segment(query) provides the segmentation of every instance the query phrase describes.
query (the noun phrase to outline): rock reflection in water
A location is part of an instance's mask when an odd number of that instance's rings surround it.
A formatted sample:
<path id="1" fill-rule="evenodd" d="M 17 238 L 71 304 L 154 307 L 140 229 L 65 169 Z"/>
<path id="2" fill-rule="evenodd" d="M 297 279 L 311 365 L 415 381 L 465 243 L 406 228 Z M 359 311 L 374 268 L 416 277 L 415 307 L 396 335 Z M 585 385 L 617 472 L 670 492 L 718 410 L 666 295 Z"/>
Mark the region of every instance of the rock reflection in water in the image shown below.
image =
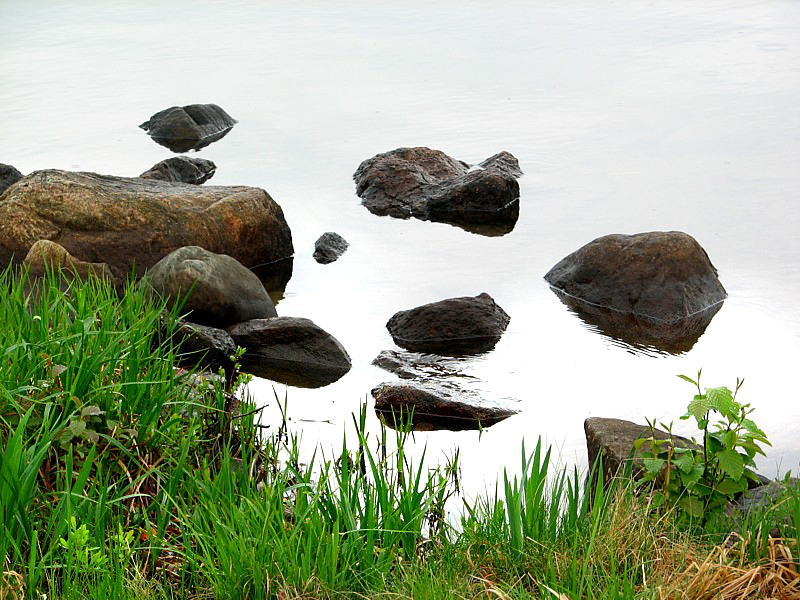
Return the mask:
<path id="1" fill-rule="evenodd" d="M 657 353 L 677 355 L 689 352 L 703 334 L 716 313 L 721 309 L 723 301 L 685 319 L 673 322 L 657 322 L 635 317 L 631 315 L 589 304 L 551 287 L 551 289 L 565 305 L 591 328 L 638 353 L 646 354 Z"/>
<path id="2" fill-rule="evenodd" d="M 271 298 L 275 305 L 283 298 L 286 287 L 292 276 L 293 272 L 293 257 L 287 258 L 251 267 L 251 269 L 261 281 Z"/>
<path id="3" fill-rule="evenodd" d="M 199 140 L 151 136 L 151 139 L 160 145 L 167 148 L 173 152 L 178 153 L 183 153 L 191 151 L 198 151 L 223 138 L 231 131 L 232 127 L 226 129 L 215 134 L 206 136 Z"/>

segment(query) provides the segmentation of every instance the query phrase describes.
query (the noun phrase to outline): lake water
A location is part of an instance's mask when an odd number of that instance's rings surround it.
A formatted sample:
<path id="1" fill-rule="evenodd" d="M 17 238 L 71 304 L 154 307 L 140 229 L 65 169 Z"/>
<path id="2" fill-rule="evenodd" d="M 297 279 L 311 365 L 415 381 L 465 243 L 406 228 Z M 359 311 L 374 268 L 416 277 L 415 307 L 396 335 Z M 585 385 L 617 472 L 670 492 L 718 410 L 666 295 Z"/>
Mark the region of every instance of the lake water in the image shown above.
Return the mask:
<path id="1" fill-rule="evenodd" d="M 352 358 L 353 370 L 333 385 L 311 391 L 255 380 L 250 391 L 268 405 L 264 421 L 274 422 L 277 412 L 273 394 L 288 394 L 291 423 L 306 445 L 340 446 L 341 432 L 375 385 L 395 378 L 370 363 L 381 350 L 395 348 L 384 324 L 394 312 L 445 298 L 489 292 L 511 317 L 510 326 L 493 352 L 452 362 L 487 399 L 511 403 L 521 413 L 482 432 L 416 432 L 414 442 L 436 461 L 460 446 L 466 486 L 476 490 L 519 461 L 520 441 L 543 437 L 557 448 L 564 464 L 586 464 L 582 420 L 593 415 L 643 421 L 645 416 L 678 421 L 694 391 L 675 375 L 703 370 L 704 384 L 733 386 L 737 377 L 747 378 L 739 399 L 758 408 L 752 418 L 767 431 L 774 446 L 759 464 L 765 475 L 797 468 L 800 461 L 800 413 L 795 369 L 800 365 L 800 101 L 800 2 L 401 2 L 152 2 L 74 1 L 66 3 L 0 0 L 0 160 L 24 172 L 53 168 L 135 176 L 171 154 L 136 126 L 169 105 L 214 102 L 240 121 L 228 136 L 196 154 L 218 164 L 214 185 L 243 184 L 264 187 L 284 209 L 295 243 L 294 273 L 277 307 L 279 314 L 309 318 L 341 340 Z M 541 278 L 560 258 L 600 235 L 678 229 L 697 238 L 717 268 L 730 296 L 691 351 L 678 355 L 639 350 L 602 334 L 566 308 Z M 503 149 L 515 154 L 523 170 L 519 220 L 511 234 L 485 238 L 445 224 L 375 217 L 360 205 L 351 177 L 361 160 L 401 146 L 428 146 L 473 164 Z M 338 262 L 320 266 L 311 258 L 314 240 L 326 230 L 341 233 L 352 246 Z"/>

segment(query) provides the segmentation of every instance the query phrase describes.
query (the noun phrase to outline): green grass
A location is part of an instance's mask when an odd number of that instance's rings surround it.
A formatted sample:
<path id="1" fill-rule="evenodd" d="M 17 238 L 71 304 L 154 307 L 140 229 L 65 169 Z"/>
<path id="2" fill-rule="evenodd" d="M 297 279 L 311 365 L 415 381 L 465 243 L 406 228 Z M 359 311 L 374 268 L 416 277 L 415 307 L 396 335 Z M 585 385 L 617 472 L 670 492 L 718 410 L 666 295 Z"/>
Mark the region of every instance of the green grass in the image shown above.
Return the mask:
<path id="1" fill-rule="evenodd" d="M 519 476 L 504 475 L 496 490 L 468 503 L 454 495 L 458 480 L 458 455 L 440 468 L 424 468 L 424 457 L 406 455 L 408 433 L 383 430 L 377 437 L 366 434 L 366 405 L 353 418 L 336 453 L 319 449 L 303 464 L 298 439 L 282 428 L 268 439 L 260 436 L 253 402 L 223 379 L 197 392 L 175 369 L 180 350 L 173 341 L 175 313 L 131 284 L 120 298 L 103 280 L 72 281 L 54 273 L 32 285 L 24 275 L 9 269 L 0 274 L 0 555 L 3 561 L 0 598 L 71 598 L 660 598 L 666 589 L 681 589 L 681 577 L 725 536 L 720 532 L 707 538 L 677 527 L 670 515 L 656 512 L 623 481 L 587 487 L 585 474 L 553 466 L 550 451 L 538 441 L 530 454 L 522 445 Z M 794 491 L 773 512 L 757 517 L 747 525 L 751 541 L 740 553 L 753 565 L 770 553 L 763 525 L 789 514 L 800 522 L 800 492 Z M 792 523 L 783 532 L 797 557 L 797 531 Z M 458 527 L 447 526 L 446 510 L 461 514 Z"/>

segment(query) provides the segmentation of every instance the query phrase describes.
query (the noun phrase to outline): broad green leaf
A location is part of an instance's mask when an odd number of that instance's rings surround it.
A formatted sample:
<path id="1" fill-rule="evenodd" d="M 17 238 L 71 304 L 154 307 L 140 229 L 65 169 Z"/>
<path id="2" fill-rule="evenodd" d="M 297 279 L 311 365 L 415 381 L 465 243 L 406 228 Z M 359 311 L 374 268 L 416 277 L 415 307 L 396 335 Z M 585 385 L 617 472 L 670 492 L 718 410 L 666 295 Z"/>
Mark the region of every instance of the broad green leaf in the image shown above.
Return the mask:
<path id="1" fill-rule="evenodd" d="M 94 405 L 90 405 L 82 408 L 81 413 L 81 417 L 84 417 L 99 416 L 105 413 L 98 406 Z"/>
<path id="2" fill-rule="evenodd" d="M 720 467 L 725 474 L 734 479 L 738 480 L 742 477 L 744 469 L 744 461 L 741 455 L 734 450 L 729 449 L 725 449 L 717 455 Z"/>
<path id="3" fill-rule="evenodd" d="M 695 465 L 690 472 L 686 473 L 681 473 L 681 480 L 684 486 L 688 488 L 692 488 L 701 478 L 704 472 L 702 465 Z"/>
<path id="4" fill-rule="evenodd" d="M 82 435 L 86 428 L 86 423 L 80 420 L 76 420 L 71 422 L 68 428 L 72 435 L 77 437 Z"/>
<path id="5" fill-rule="evenodd" d="M 653 508 L 657 508 L 661 506 L 665 503 L 667 499 L 666 495 L 661 492 L 656 492 L 653 496 L 652 504 Z"/>
<path id="6" fill-rule="evenodd" d="M 741 422 L 742 426 L 749 432 L 757 434 L 761 436 L 766 437 L 766 435 L 761 429 L 757 427 L 755 423 L 750 419 L 745 418 Z"/>
<path id="7" fill-rule="evenodd" d="M 736 403 L 734 402 L 732 392 L 726 387 L 718 387 L 714 388 L 706 388 L 706 397 L 710 407 L 716 410 L 721 414 L 726 417 L 732 414 Z"/>
<path id="8" fill-rule="evenodd" d="M 673 464 L 683 473 L 691 473 L 694 463 L 692 456 L 688 454 L 684 454 L 673 460 Z"/>
<path id="9" fill-rule="evenodd" d="M 639 451 L 643 445 L 649 441 L 647 438 L 639 438 L 633 441 L 634 450 Z"/>
<path id="10" fill-rule="evenodd" d="M 734 496 L 736 494 L 747 490 L 748 486 L 746 479 L 734 480 L 730 478 L 726 478 L 716 485 L 716 490 L 730 497 Z"/>
<path id="11" fill-rule="evenodd" d="M 99 434 L 95 430 L 91 429 L 87 429 L 82 433 L 82 437 L 91 443 L 96 444 L 99 440 Z"/>
<path id="12" fill-rule="evenodd" d="M 695 395 L 693 400 L 689 404 L 687 408 L 689 414 L 695 417 L 699 421 L 703 419 L 710 409 L 711 405 L 706 395 Z"/>
<path id="13" fill-rule="evenodd" d="M 701 517 L 703 514 L 703 502 L 692 496 L 684 496 L 678 503 L 681 509 L 682 509 L 692 517 L 697 518 Z"/>
<path id="14" fill-rule="evenodd" d="M 728 449 L 735 449 L 738 441 L 738 437 L 735 431 L 731 430 L 726 433 L 724 440 L 725 447 Z"/>
<path id="15" fill-rule="evenodd" d="M 665 460 L 660 458 L 644 457 L 642 460 L 646 470 L 648 474 L 653 475 L 658 474 L 666 462 Z"/>

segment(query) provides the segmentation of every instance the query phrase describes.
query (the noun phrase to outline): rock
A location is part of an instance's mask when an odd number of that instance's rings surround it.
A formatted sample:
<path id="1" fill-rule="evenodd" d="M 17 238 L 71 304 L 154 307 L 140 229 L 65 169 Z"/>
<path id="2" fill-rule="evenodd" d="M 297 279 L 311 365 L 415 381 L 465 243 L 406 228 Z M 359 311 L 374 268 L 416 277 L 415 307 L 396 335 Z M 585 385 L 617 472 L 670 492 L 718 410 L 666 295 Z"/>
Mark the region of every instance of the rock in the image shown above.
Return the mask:
<path id="1" fill-rule="evenodd" d="M 726 515 L 731 518 L 734 529 L 739 529 L 748 522 L 748 518 L 764 513 L 773 508 L 791 493 L 800 494 L 800 479 L 789 477 L 787 481 L 778 480 L 770 481 L 749 490 L 733 501 L 728 503 L 725 508 Z M 784 537 L 783 529 L 787 526 L 792 528 L 791 517 L 776 519 L 770 524 L 771 529 L 770 536 L 777 538 Z M 780 516 L 776 514 L 773 518 Z"/>
<path id="2" fill-rule="evenodd" d="M 10 165 L 0 163 L 0 197 L 7 188 L 23 178 L 23 175 L 14 167 Z"/>
<path id="3" fill-rule="evenodd" d="M 23 260 L 22 264 L 29 268 L 29 272 L 35 276 L 41 276 L 45 274 L 48 268 L 55 270 L 59 269 L 78 276 L 84 279 L 91 275 L 105 278 L 118 285 L 122 282 L 122 276 L 119 272 L 115 273 L 110 266 L 104 263 L 89 263 L 75 259 L 68 251 L 58 244 L 49 240 L 39 240 L 32 246 Z"/>
<path id="4" fill-rule="evenodd" d="M 372 364 L 392 373 L 402 379 L 419 379 L 423 380 L 430 379 L 455 378 L 475 380 L 474 376 L 463 374 L 459 368 L 459 358 L 450 357 L 446 358 L 438 355 L 414 353 L 402 351 L 384 350 L 373 360 Z"/>
<path id="5" fill-rule="evenodd" d="M 5 265 L 12 259 L 19 262 L 37 240 L 48 239 L 57 242 L 76 258 L 88 262 L 104 262 L 126 273 L 131 273 L 134 263 L 139 274 L 175 249 L 187 246 L 200 246 L 212 252 L 229 255 L 248 267 L 262 265 L 290 257 L 293 253 L 291 234 L 281 209 L 263 189 L 249 187 L 204 186 L 82 173 L 47 170 L 32 173 L 9 189 L 0 199 L 0 265 Z"/>
<path id="6" fill-rule="evenodd" d="M 144 281 L 162 297 L 169 299 L 169 303 L 185 300 L 180 309 L 183 314 L 188 313 L 192 322 L 219 327 L 256 319 L 275 317 L 277 312 L 266 290 L 257 276 L 232 257 L 211 252 L 197 246 L 187 246 L 174 251 L 163 258 L 147 272 Z"/>
<path id="7" fill-rule="evenodd" d="M 587 303 L 565 294 L 555 288 L 551 288 L 561 301 L 592 329 L 610 338 L 639 353 L 646 354 L 670 354 L 677 355 L 689 352 L 703 334 L 713 318 L 722 307 L 722 302 L 677 322 L 658 322 L 639 318 L 632 315 L 606 309 Z"/>
<path id="8" fill-rule="evenodd" d="M 513 415 L 518 412 L 505 407 L 484 402 L 473 393 L 468 392 L 451 382 L 396 382 L 384 383 L 373 389 L 371 393 L 375 399 L 375 412 L 389 427 L 398 428 L 410 424 L 414 430 L 424 431 L 445 429 L 453 431 L 472 430 L 489 427 Z"/>
<path id="9" fill-rule="evenodd" d="M 198 366 L 202 369 L 211 371 L 215 373 L 220 369 L 224 370 L 227 378 L 234 374 L 234 359 L 237 348 L 232 338 L 226 331 L 212 327 L 181 321 L 176 328 L 174 336 L 180 344 L 180 354 L 176 363 L 183 366 Z"/>
<path id="10" fill-rule="evenodd" d="M 297 387 L 320 387 L 335 382 L 350 370 L 351 362 L 346 350 L 335 338 L 306 318 L 277 317 L 270 319 L 258 319 L 236 324 L 226 329 L 237 345 L 246 349 L 241 362 L 243 370 L 255 375 Z"/>
<path id="11" fill-rule="evenodd" d="M 474 167 L 450 157 L 440 151 L 422 147 L 401 148 L 375 156 L 361 163 L 354 175 L 358 195 L 367 209 L 374 214 L 406 219 L 412 217 L 420 219 L 454 224 L 474 232 L 489 235 L 502 235 L 512 230 L 519 216 L 519 185 L 515 179 L 522 175 L 517 159 L 505 151 L 495 155 Z"/>
<path id="12" fill-rule="evenodd" d="M 313 257 L 319 264 L 328 264 L 336 260 L 348 249 L 349 243 L 341 236 L 334 232 L 326 232 L 316 240 Z"/>
<path id="13" fill-rule="evenodd" d="M 182 156 L 167 159 L 158 163 L 140 175 L 140 178 L 176 182 L 180 182 L 199 185 L 213 177 L 217 166 L 211 160 Z"/>
<path id="14" fill-rule="evenodd" d="M 634 235 L 609 235 L 596 239 L 560 261 L 544 276 L 547 282 L 562 293 L 589 304 L 655 322 L 673 323 L 697 314 L 722 302 L 727 294 L 717 276 L 717 272 L 702 247 L 689 235 L 679 232 L 653 232 Z"/>
<path id="15" fill-rule="evenodd" d="M 194 104 L 181 107 L 174 106 L 156 113 L 147 121 L 139 126 L 150 134 L 153 140 L 175 152 L 186 152 L 190 150 L 198 150 L 224 137 L 232 128 L 236 121 L 221 108 L 214 104 Z"/>
<path id="16" fill-rule="evenodd" d="M 492 349 L 496 344 L 510 321 L 510 317 L 495 302 L 488 294 L 483 293 L 475 297 L 463 297 L 447 299 L 396 313 L 387 323 L 387 328 L 395 343 L 410 351 L 452 355 L 480 353 Z"/>

